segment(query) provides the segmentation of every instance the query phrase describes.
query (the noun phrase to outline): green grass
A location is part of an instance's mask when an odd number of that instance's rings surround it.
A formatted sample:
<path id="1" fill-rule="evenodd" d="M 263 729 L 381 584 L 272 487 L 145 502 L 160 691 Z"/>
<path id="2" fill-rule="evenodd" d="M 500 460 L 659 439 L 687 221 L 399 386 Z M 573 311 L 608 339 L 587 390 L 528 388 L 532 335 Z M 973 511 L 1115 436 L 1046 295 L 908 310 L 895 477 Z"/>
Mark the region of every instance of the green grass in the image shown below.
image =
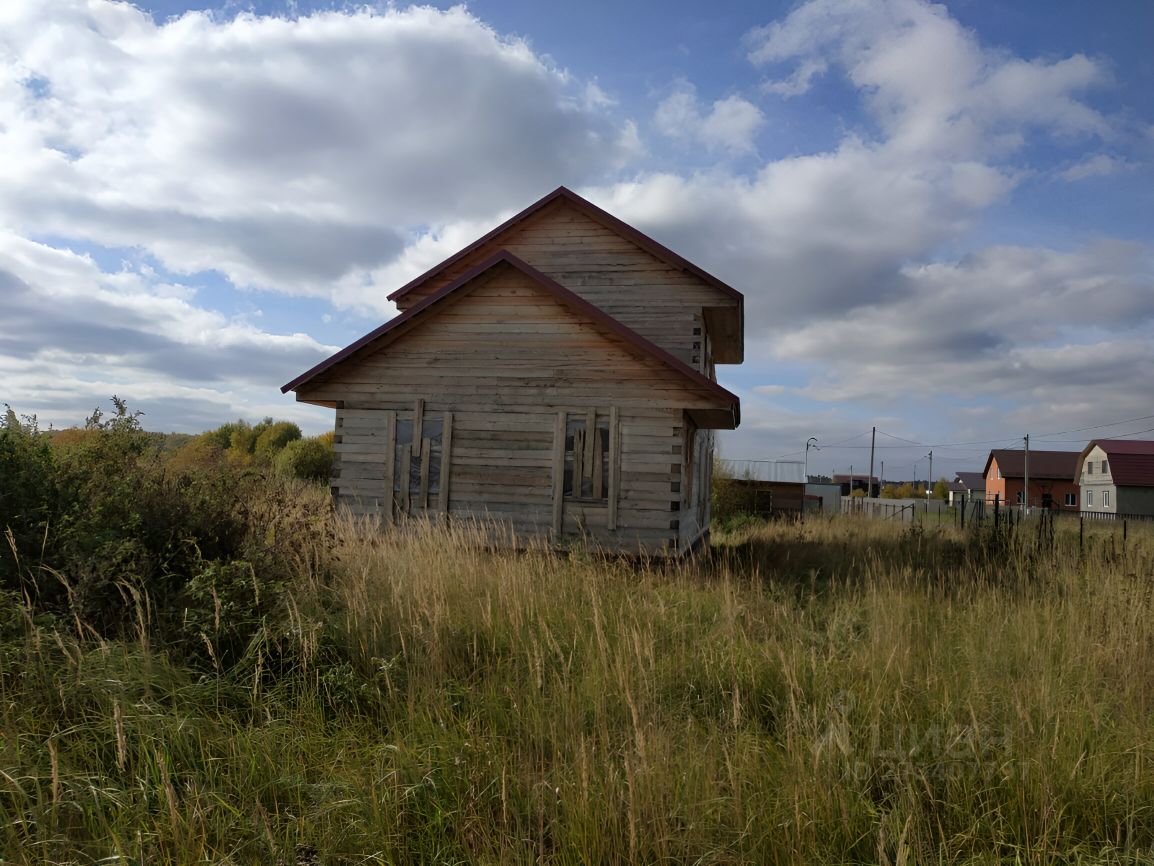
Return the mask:
<path id="1" fill-rule="evenodd" d="M 318 863 L 803 863 L 1154 863 L 1154 537 L 1132 526 L 1127 544 L 1098 527 L 1080 557 L 1075 527 L 1061 526 L 1055 548 L 1035 549 L 1027 524 L 1012 542 L 940 528 L 848 520 L 744 527 L 721 539 L 709 556 L 687 563 L 638 565 L 586 553 L 487 553 L 469 528 L 381 536 L 343 522 L 328 543 L 333 561 L 303 554 L 283 614 L 268 621 L 239 664 L 219 675 L 169 656 L 142 630 L 135 641 L 101 642 L 65 620 L 39 621 L 15 598 L 6 601 L 0 691 L 0 850 L 6 863 L 293 863 L 297 845 L 313 846 Z"/>

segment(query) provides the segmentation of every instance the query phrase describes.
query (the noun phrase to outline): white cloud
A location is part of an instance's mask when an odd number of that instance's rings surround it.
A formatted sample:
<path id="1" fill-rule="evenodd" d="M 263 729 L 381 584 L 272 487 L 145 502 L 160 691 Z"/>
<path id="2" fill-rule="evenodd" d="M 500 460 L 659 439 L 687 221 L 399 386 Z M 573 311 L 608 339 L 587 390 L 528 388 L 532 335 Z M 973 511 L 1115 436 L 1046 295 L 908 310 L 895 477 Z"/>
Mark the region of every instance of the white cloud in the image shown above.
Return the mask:
<path id="1" fill-rule="evenodd" d="M 1108 120 L 1080 100 L 1077 94 L 1109 80 L 1102 65 L 1080 54 L 1057 61 L 1024 60 L 982 46 L 974 33 L 959 25 L 944 6 L 913 0 L 809 0 L 784 19 L 750 34 L 750 60 L 759 65 L 799 64 L 790 80 L 798 91 L 826 64 L 839 64 L 853 84 L 867 96 L 873 114 L 882 125 L 891 148 L 910 154 L 969 155 L 1004 152 L 1019 146 L 1029 128 L 1043 128 L 1064 134 L 1110 135 Z"/>
<path id="2" fill-rule="evenodd" d="M 655 126 L 666 136 L 703 146 L 708 150 L 740 154 L 754 151 L 756 135 L 766 121 L 761 110 L 744 98 L 734 95 L 713 102 L 708 111 L 703 111 L 698 101 L 695 88 L 689 83 L 683 81 L 677 83 L 673 90 L 657 107 L 654 117 Z"/>
<path id="3" fill-rule="evenodd" d="M 537 55 L 523 41 L 500 36 L 460 6 L 443 12 L 428 7 L 319 13 L 291 19 L 243 14 L 227 20 L 194 11 L 160 25 L 129 4 L 98 0 L 9 0 L 0 10 L 0 220 L 36 232 L 146 249 L 176 273 L 216 268 L 238 285 L 333 297 L 333 286 L 364 281 L 399 255 L 409 232 L 527 202 L 563 182 L 577 184 L 604 176 L 637 154 L 637 130 L 612 113 L 612 99 L 593 82 L 582 83 Z"/>
<path id="4" fill-rule="evenodd" d="M 1062 171 L 1059 175 L 1065 180 L 1074 182 L 1090 178 L 1107 176 L 1132 169 L 1132 165 L 1125 160 L 1119 159 L 1106 154 L 1097 154 L 1074 163 Z"/>
<path id="5" fill-rule="evenodd" d="M 852 319 L 816 322 L 777 337 L 773 350 L 777 359 L 821 364 L 822 374 L 802 392 L 821 400 L 855 400 L 879 405 L 898 397 L 923 399 L 946 394 L 1029 401 L 1043 394 L 1047 402 L 1077 405 L 1091 387 L 1099 398 L 1118 397 L 1121 404 L 1135 409 L 1142 399 L 1128 384 L 1154 374 L 1154 273 L 1143 245 L 1108 241 L 1073 252 L 1017 247 L 990 247 L 959 262 L 908 266 L 903 273 L 914 290 L 901 304 L 880 303 L 858 310 Z"/>
<path id="6" fill-rule="evenodd" d="M 787 78 L 765 81 L 762 86 L 765 91 L 787 97 L 798 96 L 808 92 L 812 86 L 813 79 L 822 74 L 828 69 L 828 63 L 820 59 L 812 59 L 802 62 Z"/>
<path id="7" fill-rule="evenodd" d="M 61 423 L 75 423 L 83 412 L 115 393 L 131 400 L 168 427 L 190 429 L 190 419 L 176 411 L 156 413 L 153 408 L 187 400 L 196 406 L 195 419 L 215 410 L 216 423 L 233 416 L 262 414 L 253 407 L 274 404 L 277 386 L 336 350 L 302 333 L 274 334 L 197 305 L 188 287 L 174 287 L 132 270 L 104 274 L 90 258 L 0 231 L 0 295 L 4 300 L 4 315 L 0 322 L 0 374 L 4 383 L 3 402 Z M 312 413 L 277 404 L 278 416 L 312 417 Z"/>

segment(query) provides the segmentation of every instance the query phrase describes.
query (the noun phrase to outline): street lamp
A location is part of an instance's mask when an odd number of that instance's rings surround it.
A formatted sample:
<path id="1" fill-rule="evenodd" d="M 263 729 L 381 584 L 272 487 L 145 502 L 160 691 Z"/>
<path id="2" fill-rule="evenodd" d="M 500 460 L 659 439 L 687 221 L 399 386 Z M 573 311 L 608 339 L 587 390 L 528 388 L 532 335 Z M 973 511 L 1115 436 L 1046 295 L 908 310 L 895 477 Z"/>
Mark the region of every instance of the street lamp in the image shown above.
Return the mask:
<path id="1" fill-rule="evenodd" d="M 816 437 L 811 437 L 806 441 L 805 458 L 805 467 L 803 471 L 803 483 L 808 483 L 808 453 L 811 447 L 817 450 L 821 450 L 817 443 Z"/>

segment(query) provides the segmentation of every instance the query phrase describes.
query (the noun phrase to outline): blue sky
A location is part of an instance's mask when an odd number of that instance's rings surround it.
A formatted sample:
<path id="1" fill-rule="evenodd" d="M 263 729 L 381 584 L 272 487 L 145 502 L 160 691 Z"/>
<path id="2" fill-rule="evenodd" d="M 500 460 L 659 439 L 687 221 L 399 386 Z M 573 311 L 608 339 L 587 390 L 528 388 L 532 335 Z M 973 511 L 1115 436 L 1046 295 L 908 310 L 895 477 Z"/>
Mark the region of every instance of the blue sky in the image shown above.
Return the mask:
<path id="1" fill-rule="evenodd" d="M 544 3 L 521 0 L 418 6 L 314 2 L 208 3 L 9 0 L 0 10 L 0 401 L 57 425 L 74 424 L 113 393 L 126 397 L 154 429 L 197 431 L 236 417 L 286 416 L 317 432 L 331 424 L 331 414 L 281 397 L 278 385 L 394 314 L 386 294 L 560 183 L 573 187 L 747 293 L 747 363 L 718 373 L 743 399 L 743 427 L 720 440 L 725 456 L 750 459 L 793 458 L 810 435 L 826 446 L 809 460 L 816 471 L 863 471 L 874 424 L 888 477 L 909 477 L 933 446 L 936 475 L 980 467 L 988 448 L 1033 436 L 1036 447 L 1076 448 L 1082 437 L 1139 433 L 1154 413 L 1154 99 L 1154 6 L 1144 0 L 1091 4 L 829 0 L 782 3 Z"/>

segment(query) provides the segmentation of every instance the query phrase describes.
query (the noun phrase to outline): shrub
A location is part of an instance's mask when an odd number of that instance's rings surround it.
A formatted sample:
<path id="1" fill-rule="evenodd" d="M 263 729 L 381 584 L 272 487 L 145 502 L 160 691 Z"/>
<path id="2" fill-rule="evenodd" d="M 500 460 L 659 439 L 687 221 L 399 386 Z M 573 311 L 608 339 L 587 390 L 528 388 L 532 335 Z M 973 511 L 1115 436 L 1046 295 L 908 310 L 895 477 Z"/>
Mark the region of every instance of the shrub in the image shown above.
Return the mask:
<path id="1" fill-rule="evenodd" d="M 291 442 L 301 439 L 301 430 L 295 423 L 284 421 L 273 423 L 264 428 L 255 440 L 254 453 L 258 458 L 267 459 L 272 459 L 287 445 Z"/>
<path id="2" fill-rule="evenodd" d="M 220 444 L 220 438 L 215 431 L 198 435 L 174 453 L 169 459 L 169 467 L 175 471 L 209 470 L 223 465 L 225 458 L 225 447 Z"/>
<path id="3" fill-rule="evenodd" d="M 114 400 L 116 412 L 107 418 L 97 410 L 87 422 L 84 436 L 74 437 L 68 448 L 55 453 L 32 419 L 22 422 L 9 411 L 0 427 L 0 470 L 6 482 L 0 492 L 0 530 L 11 525 L 17 556 L 0 548 L 0 588 L 28 594 L 40 611 L 65 614 L 100 635 L 113 636 L 137 629 L 137 616 L 146 616 L 157 641 L 183 645 L 192 658 L 205 656 L 205 633 L 236 658 L 248 638 L 278 610 L 281 589 L 298 567 L 300 551 L 321 532 L 329 515 L 328 502 L 267 473 L 240 470 L 212 457 L 220 453 L 218 437 L 201 436 L 171 459 L 162 454 L 156 437 L 144 431 L 122 401 Z M 203 629 L 206 619 L 220 619 L 216 605 L 227 602 L 227 629 Z M 282 526 L 300 511 L 288 505 L 303 498 L 308 504 L 308 512 L 287 532 Z M 247 612 L 235 609 L 242 602 L 249 604 Z"/>
<path id="4" fill-rule="evenodd" d="M 286 477 L 314 481 L 327 481 L 331 474 L 333 459 L 332 443 L 327 443 L 320 437 L 306 439 L 299 439 L 289 442 L 275 458 L 274 466 L 278 474 Z"/>
<path id="5" fill-rule="evenodd" d="M 54 457 L 47 434 L 40 431 L 34 416 L 21 420 L 11 408 L 7 408 L 0 420 L 0 501 L 0 536 L 8 530 L 18 551 L 33 549 L 44 526 L 52 515 L 56 496 L 54 480 Z M 12 586 L 19 567 L 8 544 L 0 537 L 0 581 L 6 586 Z"/>

